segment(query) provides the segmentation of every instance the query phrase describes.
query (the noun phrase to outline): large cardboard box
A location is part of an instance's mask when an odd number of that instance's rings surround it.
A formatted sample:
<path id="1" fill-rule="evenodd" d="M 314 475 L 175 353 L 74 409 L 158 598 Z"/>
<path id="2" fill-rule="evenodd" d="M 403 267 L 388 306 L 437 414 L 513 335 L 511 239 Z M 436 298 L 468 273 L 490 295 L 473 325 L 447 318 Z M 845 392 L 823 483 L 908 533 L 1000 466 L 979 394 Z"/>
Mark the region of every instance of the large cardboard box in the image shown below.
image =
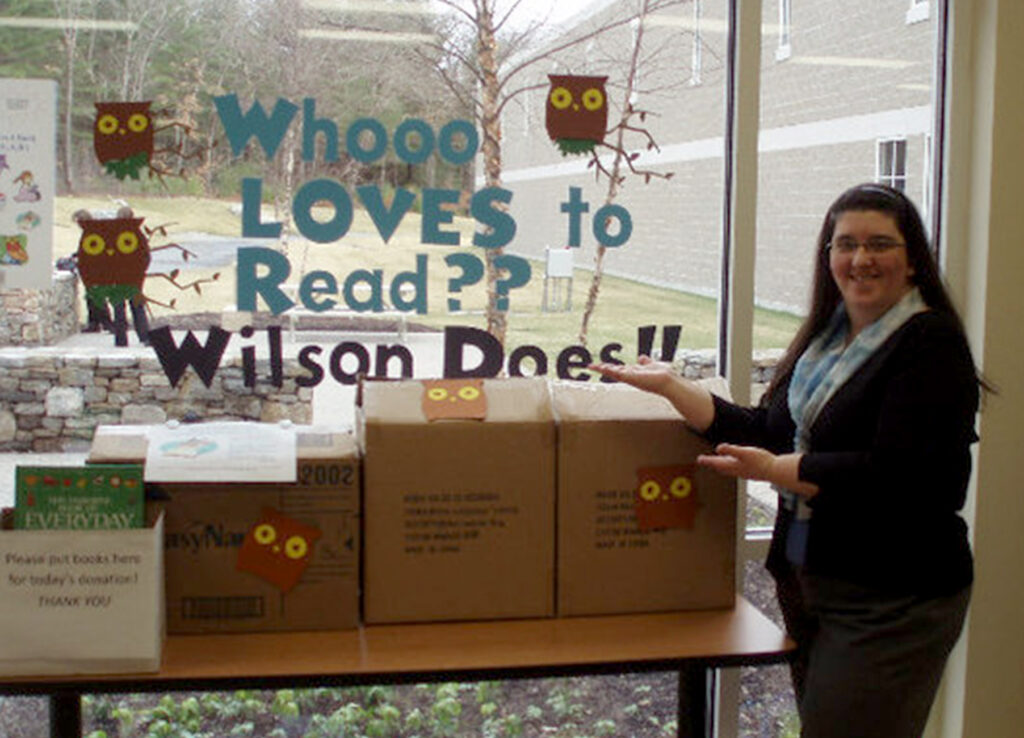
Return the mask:
<path id="1" fill-rule="evenodd" d="M 735 579 L 736 483 L 693 463 L 698 454 L 712 451 L 708 443 L 686 428 L 677 412 L 663 398 L 621 385 L 553 383 L 552 396 L 558 423 L 558 584 L 557 609 L 560 616 L 733 607 Z M 668 515 L 671 527 L 641 530 L 638 514 Z"/>
<path id="2" fill-rule="evenodd" d="M 310 427 L 296 427 L 297 481 L 269 483 L 243 482 L 199 482 L 147 483 L 147 517 L 164 514 L 167 615 L 168 632 L 185 633 L 342 629 L 358 625 L 359 523 L 360 464 L 357 446 L 353 435 Z M 123 427 L 99 428 L 93 441 L 90 462 L 142 462 L 146 457 L 148 428 L 142 425 L 135 436 Z"/>
<path id="3" fill-rule="evenodd" d="M 163 565 L 162 555 L 163 523 L 159 518 L 151 528 L 112 530 L 22 530 L 0 531 L 0 620 L 3 624 L 3 636 L 0 640 L 0 676 L 153 672 L 160 668 L 164 632 Z"/>
<path id="4" fill-rule="evenodd" d="M 359 421 L 364 460 L 364 620 L 368 623 L 543 617 L 554 615 L 554 534 L 555 432 L 546 382 L 540 379 L 520 379 L 467 381 L 463 388 L 440 381 L 367 382 L 363 385 Z M 439 418 L 428 407 L 428 398 L 435 396 L 453 409 Z"/>

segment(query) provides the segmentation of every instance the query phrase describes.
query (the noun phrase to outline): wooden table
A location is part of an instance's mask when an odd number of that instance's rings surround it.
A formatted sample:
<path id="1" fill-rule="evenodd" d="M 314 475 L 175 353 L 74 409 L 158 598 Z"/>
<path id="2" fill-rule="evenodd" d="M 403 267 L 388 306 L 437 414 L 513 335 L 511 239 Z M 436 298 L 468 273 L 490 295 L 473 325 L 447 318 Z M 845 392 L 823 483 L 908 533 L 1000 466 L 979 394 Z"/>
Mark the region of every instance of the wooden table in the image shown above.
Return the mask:
<path id="1" fill-rule="evenodd" d="M 794 645 L 778 628 L 741 597 L 734 609 L 616 616 L 458 623 L 369 626 L 347 631 L 174 636 L 167 638 L 161 671 L 151 674 L 15 677 L 0 677 L 0 693 L 49 695 L 51 702 L 51 737 L 66 738 L 81 736 L 80 696 L 85 693 L 253 689 L 578 675 L 673 670 L 680 673 L 679 736 L 709 736 L 713 720 L 715 671 L 718 667 L 780 663 L 787 659 Z"/>

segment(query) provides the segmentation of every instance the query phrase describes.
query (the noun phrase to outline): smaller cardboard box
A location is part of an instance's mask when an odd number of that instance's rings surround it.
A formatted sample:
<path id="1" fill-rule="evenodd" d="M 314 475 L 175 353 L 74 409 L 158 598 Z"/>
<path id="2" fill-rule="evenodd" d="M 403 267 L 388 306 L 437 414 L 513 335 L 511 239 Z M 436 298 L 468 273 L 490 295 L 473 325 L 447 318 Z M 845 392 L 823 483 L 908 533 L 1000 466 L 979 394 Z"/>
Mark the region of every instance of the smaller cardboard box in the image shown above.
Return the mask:
<path id="1" fill-rule="evenodd" d="M 695 464 L 697 454 L 711 452 L 711 445 L 686 428 L 679 414 L 663 398 L 621 385 L 554 383 L 551 390 L 558 423 L 558 615 L 568 616 L 732 607 L 735 601 L 736 482 Z"/>
<path id="2" fill-rule="evenodd" d="M 0 531 L 0 618 L 4 631 L 0 643 L 0 676 L 158 672 L 164 637 L 163 520 L 158 518 L 152 527 L 114 530 L 22 530 Z"/>
<path id="3" fill-rule="evenodd" d="M 193 633 L 344 629 L 358 626 L 359 520 L 360 459 L 353 435 L 310 427 L 295 427 L 297 470 L 295 482 L 177 482 L 147 483 L 147 517 L 165 516 L 165 540 L 167 627 L 170 633 Z M 90 462 L 139 462 L 146 458 L 150 428 L 99 427 L 90 454 Z"/>
<path id="4" fill-rule="evenodd" d="M 547 386 L 542 379 L 521 378 L 502 380 L 435 380 L 364 383 L 358 420 L 364 459 L 364 621 L 371 623 L 550 617 L 554 610 L 554 533 L 555 431 Z"/>

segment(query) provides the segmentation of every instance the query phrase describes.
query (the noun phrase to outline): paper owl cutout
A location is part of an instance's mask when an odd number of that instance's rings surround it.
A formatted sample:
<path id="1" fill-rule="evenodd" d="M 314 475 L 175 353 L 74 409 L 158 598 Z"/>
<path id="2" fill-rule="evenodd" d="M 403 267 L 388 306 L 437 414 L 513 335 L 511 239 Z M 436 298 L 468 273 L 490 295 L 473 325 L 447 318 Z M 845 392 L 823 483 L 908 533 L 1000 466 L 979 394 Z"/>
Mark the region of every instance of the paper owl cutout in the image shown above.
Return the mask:
<path id="1" fill-rule="evenodd" d="M 428 422 L 443 419 L 461 419 L 484 420 L 487 414 L 487 403 L 481 378 L 423 380 L 422 410 Z"/>
<path id="2" fill-rule="evenodd" d="M 293 519 L 272 508 L 263 508 L 261 517 L 247 534 L 239 551 L 236 566 L 237 570 L 251 573 L 265 580 L 285 593 L 289 592 L 298 582 L 312 559 L 314 544 L 322 535 L 320 530 Z"/>
<path id="3" fill-rule="evenodd" d="M 549 136 L 556 144 L 563 155 L 590 153 L 606 137 L 608 118 L 607 96 L 605 85 L 608 76 L 549 75 L 550 85 L 546 107 L 546 128 Z"/>
<path id="4" fill-rule="evenodd" d="M 28 262 L 29 258 L 27 250 L 27 237 L 23 234 L 15 235 L 0 235 L 0 264 L 9 265 L 22 265 Z"/>
<path id="5" fill-rule="evenodd" d="M 638 484 L 635 496 L 635 509 L 639 528 L 643 531 L 668 528 L 694 528 L 697 509 L 697 492 L 694 479 L 695 468 L 693 464 L 643 468 L 637 469 L 637 478 Z"/>
<path id="6" fill-rule="evenodd" d="M 163 181 L 164 176 L 186 177 L 182 162 L 189 159 L 201 159 L 213 144 L 205 145 L 190 137 L 191 127 L 181 122 L 167 121 L 168 110 L 156 111 L 151 109 L 151 101 L 95 102 L 96 114 L 93 129 L 93 143 L 96 156 L 107 172 L 120 180 L 128 178 L 138 180 L 142 171 Z M 174 129 L 178 131 L 174 138 L 165 140 L 160 134 Z"/>
<path id="7" fill-rule="evenodd" d="M 91 324 L 109 328 L 115 335 L 115 345 L 127 346 L 127 309 L 130 308 L 136 331 L 143 342 L 148 341 L 148 322 L 146 311 L 149 302 L 173 309 L 175 300 L 163 304 L 143 294 L 143 283 L 147 277 L 162 277 L 180 290 L 193 289 L 201 295 L 200 284 L 218 280 L 219 273 L 183 284 L 178 281 L 179 270 L 175 269 L 168 273 L 147 274 L 152 252 L 170 248 L 179 249 L 184 261 L 196 255 L 174 242 L 152 247 L 149 238 L 155 234 L 165 236 L 165 227 L 148 228 L 143 225 L 144 218 L 135 218 L 130 207 L 123 207 L 115 218 L 104 219 L 94 218 L 85 210 L 77 211 L 72 217 L 82 230 L 78 248 L 74 257 L 76 269 L 85 289 Z M 115 317 L 109 316 L 111 307 Z"/>
<path id="8" fill-rule="evenodd" d="M 94 124 L 94 148 L 98 161 L 103 164 L 107 172 L 122 180 L 128 177 L 138 180 L 140 171 L 149 169 L 154 150 L 154 127 L 150 111 L 151 102 L 95 102 L 97 112 Z"/>
<path id="9" fill-rule="evenodd" d="M 126 217 L 110 219 L 81 218 L 78 222 L 82 232 L 77 253 L 77 267 L 89 301 L 96 305 L 113 305 L 126 302 L 142 294 L 142 287 L 151 258 L 148 235 L 141 229 L 143 218 Z"/>

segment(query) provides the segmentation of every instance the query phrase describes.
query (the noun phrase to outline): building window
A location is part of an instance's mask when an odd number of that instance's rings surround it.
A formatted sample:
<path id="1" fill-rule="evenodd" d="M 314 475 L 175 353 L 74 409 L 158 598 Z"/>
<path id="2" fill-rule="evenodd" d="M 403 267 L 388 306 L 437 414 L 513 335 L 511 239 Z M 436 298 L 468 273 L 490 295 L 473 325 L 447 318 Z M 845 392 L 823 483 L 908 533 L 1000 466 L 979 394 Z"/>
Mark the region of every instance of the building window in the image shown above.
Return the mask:
<path id="1" fill-rule="evenodd" d="M 924 136 L 924 151 L 922 165 L 922 188 L 920 202 L 920 209 L 922 217 L 930 236 L 934 236 L 932 229 L 933 188 L 934 184 L 932 167 L 933 159 L 933 143 L 932 134 Z"/>
<path id="2" fill-rule="evenodd" d="M 879 141 L 877 146 L 876 167 L 876 181 L 890 186 L 901 191 L 905 190 L 906 180 L 906 139 L 889 139 Z"/>
<path id="3" fill-rule="evenodd" d="M 930 0 L 910 0 L 910 6 L 907 11 L 905 17 L 907 25 L 923 21 L 929 19 L 930 9 Z"/>
<path id="4" fill-rule="evenodd" d="M 702 81 L 702 59 L 703 41 L 700 20 L 701 20 L 702 0 L 694 0 L 693 7 L 693 42 L 691 62 L 691 72 L 690 85 L 695 86 L 700 85 Z"/>
<path id="5" fill-rule="evenodd" d="M 780 60 L 788 59 L 791 55 L 791 0 L 778 0 L 779 20 L 778 46 L 776 50 L 776 60 Z"/>

